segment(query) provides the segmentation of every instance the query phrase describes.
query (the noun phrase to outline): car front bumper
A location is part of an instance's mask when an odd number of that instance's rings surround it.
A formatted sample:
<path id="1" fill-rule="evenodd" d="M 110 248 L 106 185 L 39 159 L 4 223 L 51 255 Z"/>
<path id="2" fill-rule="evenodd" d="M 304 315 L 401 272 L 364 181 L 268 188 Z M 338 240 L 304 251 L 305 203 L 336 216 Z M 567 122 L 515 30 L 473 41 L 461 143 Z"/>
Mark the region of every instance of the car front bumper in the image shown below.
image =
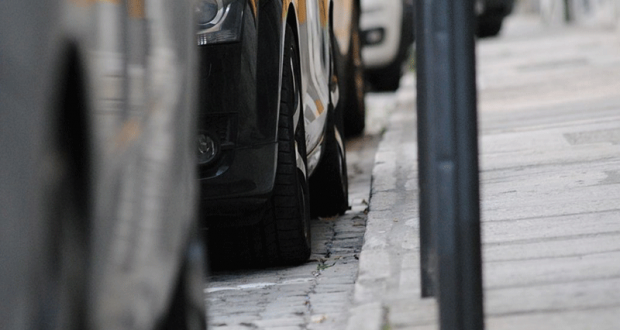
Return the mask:
<path id="1" fill-rule="evenodd" d="M 211 137 L 216 143 L 218 152 L 213 160 L 198 165 L 201 195 L 201 215 L 210 219 L 234 216 L 238 220 L 262 207 L 269 197 L 273 188 L 275 180 L 277 149 L 277 117 L 279 94 L 279 69 L 277 19 L 266 19 L 272 16 L 279 19 L 281 15 L 273 11 L 267 11 L 266 5 L 261 13 L 266 22 L 260 32 L 256 13 L 246 6 L 241 37 L 238 42 L 212 44 L 199 47 L 199 114 L 198 133 Z"/>
<path id="2" fill-rule="evenodd" d="M 402 27 L 403 11 L 403 5 L 402 0 L 361 0 L 361 6 L 362 12 L 360 20 L 360 28 L 364 45 L 362 49 L 362 55 L 365 67 L 369 69 L 375 69 L 384 67 L 392 63 L 398 54 L 400 45 L 400 36 Z M 373 34 L 381 35 L 376 41 L 371 39 Z"/>

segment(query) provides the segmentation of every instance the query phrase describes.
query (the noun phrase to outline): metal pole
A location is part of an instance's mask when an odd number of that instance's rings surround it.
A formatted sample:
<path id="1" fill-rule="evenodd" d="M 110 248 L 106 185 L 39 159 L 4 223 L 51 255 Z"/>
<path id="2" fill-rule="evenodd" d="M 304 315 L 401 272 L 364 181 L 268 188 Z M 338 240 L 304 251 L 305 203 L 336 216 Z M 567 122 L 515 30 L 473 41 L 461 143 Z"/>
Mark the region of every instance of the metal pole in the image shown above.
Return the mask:
<path id="1" fill-rule="evenodd" d="M 462 329 L 471 330 L 484 328 L 481 243 L 479 177 L 476 75 L 475 44 L 474 34 L 475 32 L 474 1 L 452 0 L 454 17 L 453 33 L 456 89 L 455 87 L 456 102 L 454 112 L 456 119 L 456 133 L 457 197 L 457 216 L 455 222 L 459 235 L 458 249 L 461 257 L 461 299 L 459 303 L 463 311 Z"/>
<path id="2" fill-rule="evenodd" d="M 432 108 L 430 102 L 433 96 L 428 94 L 433 90 L 432 85 L 433 81 L 432 76 L 433 72 L 429 68 L 433 67 L 432 47 L 427 44 L 431 41 L 427 38 L 430 32 L 431 12 L 430 0 L 416 0 L 414 14 L 416 49 L 417 95 L 418 168 L 420 193 L 419 202 L 420 224 L 419 228 L 420 244 L 421 279 L 421 297 L 433 297 L 435 291 L 434 276 L 433 272 L 436 267 L 433 257 L 437 254 L 433 249 L 432 221 L 433 217 L 431 212 L 436 209 L 429 204 L 438 200 L 430 195 L 435 191 L 429 188 L 436 185 L 430 171 L 433 167 L 430 150 L 434 145 L 430 138 L 428 129 L 431 125 L 432 114 L 425 110 Z"/>
<path id="3" fill-rule="evenodd" d="M 462 330 L 484 329 L 480 240 L 480 222 L 476 103 L 473 0 L 419 0 L 417 7 L 418 87 L 418 113 L 420 162 L 421 216 L 420 233 L 421 249 L 423 292 L 429 288 L 424 278 L 433 276 L 433 261 L 436 261 L 436 286 L 431 288 L 439 300 L 441 330 Z"/>

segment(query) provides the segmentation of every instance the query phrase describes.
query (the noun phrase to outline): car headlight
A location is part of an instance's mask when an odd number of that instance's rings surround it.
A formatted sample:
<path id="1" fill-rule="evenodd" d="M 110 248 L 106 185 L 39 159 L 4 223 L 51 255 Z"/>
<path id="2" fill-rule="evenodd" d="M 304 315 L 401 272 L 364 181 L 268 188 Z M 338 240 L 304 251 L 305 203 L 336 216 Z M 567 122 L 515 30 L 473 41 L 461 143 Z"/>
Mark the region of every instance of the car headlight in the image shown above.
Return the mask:
<path id="1" fill-rule="evenodd" d="M 244 4 L 245 0 L 198 0 L 195 7 L 195 15 L 198 26 L 197 41 L 199 45 L 239 41 L 241 32 Z"/>

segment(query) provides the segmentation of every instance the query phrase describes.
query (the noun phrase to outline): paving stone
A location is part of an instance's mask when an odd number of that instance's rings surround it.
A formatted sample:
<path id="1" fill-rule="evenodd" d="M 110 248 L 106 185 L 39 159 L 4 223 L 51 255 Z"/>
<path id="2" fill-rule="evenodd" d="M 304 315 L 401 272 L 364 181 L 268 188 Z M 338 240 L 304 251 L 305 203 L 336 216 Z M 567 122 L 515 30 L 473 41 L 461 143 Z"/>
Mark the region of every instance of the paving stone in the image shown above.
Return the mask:
<path id="1" fill-rule="evenodd" d="M 280 318 L 270 319 L 256 320 L 252 322 L 255 325 L 260 328 L 288 327 L 293 326 L 297 326 L 302 325 L 306 323 L 305 319 L 302 317 L 291 317 L 287 318 Z"/>
<path id="2" fill-rule="evenodd" d="M 317 329 L 345 329 L 358 269 L 358 258 L 362 247 L 367 215 L 367 203 L 370 193 L 370 178 L 376 146 L 379 140 L 378 136 L 373 137 L 365 136 L 360 141 L 352 140 L 348 148 L 349 167 L 356 167 L 349 179 L 353 208 L 340 218 L 315 219 L 311 222 L 312 232 L 312 254 L 309 261 L 299 266 L 252 270 L 231 270 L 221 271 L 211 274 L 206 290 L 208 295 L 210 328 L 225 329 Z"/>
<path id="3" fill-rule="evenodd" d="M 477 46 L 478 66 L 481 180 L 485 310 L 487 329 L 620 329 L 619 309 L 620 249 L 620 203 L 620 160 L 618 152 L 620 119 L 620 44 L 614 31 L 573 27 L 551 29 L 527 18 L 509 16 L 503 37 L 479 41 Z M 364 245 L 360 254 L 359 275 L 353 295 L 355 305 L 350 311 L 347 329 L 437 329 L 437 305 L 434 299 L 420 299 L 417 188 L 415 117 L 413 107 L 414 91 L 400 91 L 404 103 L 393 105 L 386 130 L 376 155 L 371 196 Z"/>

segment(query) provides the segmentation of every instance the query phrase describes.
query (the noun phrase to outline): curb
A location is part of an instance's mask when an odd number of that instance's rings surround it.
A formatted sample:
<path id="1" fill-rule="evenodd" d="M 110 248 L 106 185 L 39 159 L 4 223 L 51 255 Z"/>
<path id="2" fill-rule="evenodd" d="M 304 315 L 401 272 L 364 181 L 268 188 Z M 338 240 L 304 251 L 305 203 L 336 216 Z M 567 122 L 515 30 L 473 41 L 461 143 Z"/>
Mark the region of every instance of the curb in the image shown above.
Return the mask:
<path id="1" fill-rule="evenodd" d="M 417 232 L 417 152 L 416 139 L 411 137 L 416 132 L 414 82 L 411 74 L 404 77 L 403 85 L 397 94 L 394 109 L 387 109 L 389 118 L 385 122 L 385 130 L 375 156 L 370 193 L 369 210 L 364 241 L 360 255 L 358 276 L 355 285 L 351 310 L 346 330 L 378 330 L 383 328 L 388 311 L 385 302 L 386 297 L 389 293 L 390 282 L 397 280 L 401 277 L 401 264 L 392 255 L 398 254 L 403 244 L 410 244 L 410 238 L 394 239 L 394 232 L 401 232 L 401 226 L 409 226 Z M 399 221 L 404 217 L 411 218 Z"/>

